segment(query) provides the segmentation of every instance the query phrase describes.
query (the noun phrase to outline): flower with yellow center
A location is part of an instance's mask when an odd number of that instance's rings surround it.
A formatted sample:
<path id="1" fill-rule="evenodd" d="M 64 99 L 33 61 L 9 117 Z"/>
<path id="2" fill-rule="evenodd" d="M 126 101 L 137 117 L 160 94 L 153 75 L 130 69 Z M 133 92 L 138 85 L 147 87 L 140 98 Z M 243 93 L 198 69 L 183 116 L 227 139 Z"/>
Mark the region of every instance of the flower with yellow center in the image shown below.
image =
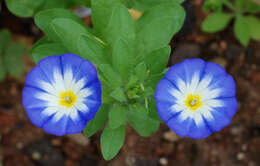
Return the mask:
<path id="1" fill-rule="evenodd" d="M 39 127 L 44 129 L 46 132 L 57 135 L 72 134 L 81 132 L 85 127 L 88 121 L 90 121 L 95 115 L 101 104 L 101 86 L 95 67 L 89 61 L 85 60 L 78 56 L 73 54 L 65 54 L 60 56 L 51 56 L 41 60 L 37 66 L 28 74 L 23 92 L 23 105 L 32 123 Z"/>
<path id="2" fill-rule="evenodd" d="M 71 108 L 74 104 L 76 102 L 77 98 L 72 90 L 67 90 L 69 91 L 61 92 L 59 96 L 60 98 L 59 104 L 62 106 L 64 106 L 68 108 Z"/>
<path id="3" fill-rule="evenodd" d="M 231 75 L 227 74 L 222 67 L 214 63 L 208 62 L 198 59 L 190 59 L 175 65 L 170 68 L 163 79 L 158 83 L 155 94 L 156 103 L 158 112 L 162 120 L 174 131 L 179 135 L 184 137 L 185 136 L 197 139 L 208 137 L 213 131 L 218 131 L 229 124 L 237 109 L 237 103 L 235 95 L 236 91 L 235 83 Z"/>
<path id="4" fill-rule="evenodd" d="M 200 99 L 200 96 L 199 95 L 195 95 L 189 94 L 187 97 L 187 99 L 185 101 L 186 108 L 187 106 L 191 111 L 195 111 L 199 109 L 202 105 L 202 103 Z"/>

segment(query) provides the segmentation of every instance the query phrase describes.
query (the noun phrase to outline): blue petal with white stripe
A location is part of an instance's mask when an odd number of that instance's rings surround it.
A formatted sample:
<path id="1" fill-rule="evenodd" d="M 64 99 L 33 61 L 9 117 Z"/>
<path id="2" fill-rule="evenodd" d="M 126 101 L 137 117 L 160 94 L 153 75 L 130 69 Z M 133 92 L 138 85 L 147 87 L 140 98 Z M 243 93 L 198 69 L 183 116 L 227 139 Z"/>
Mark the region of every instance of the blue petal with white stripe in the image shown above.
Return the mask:
<path id="1" fill-rule="evenodd" d="M 101 104 L 101 84 L 99 80 L 95 66 L 88 61 L 74 54 L 64 54 L 60 56 L 51 56 L 41 60 L 37 66 L 33 68 L 26 78 L 25 85 L 23 92 L 23 105 L 27 113 L 29 118 L 33 124 L 51 134 L 61 136 L 67 134 L 72 134 L 81 132 L 85 127 L 88 121 L 93 119 Z"/>
<path id="2" fill-rule="evenodd" d="M 158 113 L 162 120 L 174 131 L 179 135 L 183 137 L 188 137 L 196 139 L 201 139 L 209 136 L 213 132 L 219 131 L 226 126 L 230 124 L 232 118 L 236 112 L 237 108 L 236 91 L 235 81 L 231 75 L 227 74 L 224 68 L 214 63 L 204 61 L 200 59 L 189 59 L 175 65 L 170 68 L 163 79 L 158 84 L 156 88 L 155 96 Z"/>

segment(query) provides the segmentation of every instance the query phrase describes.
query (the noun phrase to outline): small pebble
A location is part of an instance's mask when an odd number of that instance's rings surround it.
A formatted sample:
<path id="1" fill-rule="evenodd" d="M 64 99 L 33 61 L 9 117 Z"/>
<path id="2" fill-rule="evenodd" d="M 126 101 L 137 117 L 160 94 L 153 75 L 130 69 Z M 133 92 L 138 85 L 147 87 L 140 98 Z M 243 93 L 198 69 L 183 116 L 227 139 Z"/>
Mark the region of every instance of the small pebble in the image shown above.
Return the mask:
<path id="1" fill-rule="evenodd" d="M 22 149 L 24 146 L 22 142 L 18 142 L 16 145 L 17 150 L 18 149 Z"/>
<path id="2" fill-rule="evenodd" d="M 179 138 L 173 131 L 169 130 L 169 131 L 164 133 L 163 136 L 164 139 L 171 142 L 175 142 L 175 141 L 179 140 Z"/>
<path id="3" fill-rule="evenodd" d="M 86 136 L 81 133 L 80 134 L 68 135 L 66 136 L 74 142 L 78 144 L 83 146 L 87 146 L 89 143 L 90 142 L 87 136 Z"/>
<path id="4" fill-rule="evenodd" d="M 35 160 L 40 160 L 42 156 L 41 155 L 38 151 L 36 151 L 32 153 L 32 159 Z"/>
<path id="5" fill-rule="evenodd" d="M 60 139 L 52 139 L 52 141 L 51 142 L 53 146 L 61 146 L 62 143 Z"/>
<path id="6" fill-rule="evenodd" d="M 237 159 L 241 161 L 242 160 L 245 158 L 245 154 L 241 152 L 237 154 Z"/>
<path id="7" fill-rule="evenodd" d="M 87 16 L 91 15 L 91 9 L 86 7 L 80 7 L 76 9 L 75 8 L 74 13 L 80 17 L 81 18 L 87 17 Z"/>
<path id="8" fill-rule="evenodd" d="M 230 130 L 231 134 L 234 135 L 239 135 L 241 132 L 241 127 L 237 126 L 233 126 Z"/>
<path id="9" fill-rule="evenodd" d="M 220 46 L 222 50 L 226 50 L 227 49 L 227 45 L 226 41 L 221 41 L 220 44 Z"/>
<path id="10" fill-rule="evenodd" d="M 210 47 L 211 50 L 218 50 L 219 48 L 219 47 L 218 43 L 215 42 L 211 44 Z"/>
<path id="11" fill-rule="evenodd" d="M 164 166 L 168 165 L 168 159 L 164 157 L 162 157 L 161 159 L 160 157 L 159 163 Z"/>
<path id="12" fill-rule="evenodd" d="M 217 64 L 218 64 L 224 68 L 226 68 L 228 63 L 227 64 L 227 60 L 226 59 L 221 57 L 218 57 L 214 59 L 211 61 Z"/>
<path id="13" fill-rule="evenodd" d="M 130 166 L 134 165 L 136 161 L 136 159 L 132 156 L 127 156 L 125 160 L 126 164 Z"/>
<path id="14" fill-rule="evenodd" d="M 241 148 L 243 151 L 247 151 L 248 148 L 246 144 L 243 144 Z"/>
<path id="15" fill-rule="evenodd" d="M 253 161 L 249 161 L 249 162 L 248 166 L 256 166 L 256 165 Z"/>

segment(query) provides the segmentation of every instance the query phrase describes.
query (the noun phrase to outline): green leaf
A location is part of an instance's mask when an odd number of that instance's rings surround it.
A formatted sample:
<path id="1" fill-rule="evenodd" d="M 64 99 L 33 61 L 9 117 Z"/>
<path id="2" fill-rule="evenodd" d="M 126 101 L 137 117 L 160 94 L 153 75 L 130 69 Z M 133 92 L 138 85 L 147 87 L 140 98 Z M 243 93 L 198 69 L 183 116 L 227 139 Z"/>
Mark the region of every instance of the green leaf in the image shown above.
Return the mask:
<path id="1" fill-rule="evenodd" d="M 21 76 L 24 72 L 24 66 L 22 62 L 21 58 L 26 52 L 26 48 L 23 44 L 16 42 L 14 42 L 10 44 L 10 45 L 7 49 L 5 53 L 4 60 L 4 64 L 6 69 L 8 73 L 17 78 Z"/>
<path id="2" fill-rule="evenodd" d="M 114 7 L 120 4 L 120 0 L 92 0 L 91 2 L 92 16 L 91 14 L 93 25 L 95 30 L 98 35 L 103 37 L 102 34 L 104 34 L 105 31 L 111 17 Z"/>
<path id="3" fill-rule="evenodd" d="M 5 29 L 4 29 L 0 31 L 0 57 L 2 53 L 3 54 L 4 51 L 7 46 L 8 42 L 9 43 L 11 39 L 11 32 L 9 30 Z"/>
<path id="4" fill-rule="evenodd" d="M 121 76 L 123 79 L 127 81 L 129 77 L 129 74 L 132 68 L 134 61 L 134 57 L 132 52 L 128 45 L 128 43 L 121 39 L 118 39 L 116 43 L 113 50 L 112 57 L 112 62 L 113 66 L 116 70 Z"/>
<path id="5" fill-rule="evenodd" d="M 110 128 L 114 129 L 120 127 L 120 126 L 125 124 L 126 122 L 126 117 L 127 109 L 123 106 L 121 106 L 117 104 L 116 106 L 115 104 L 115 108 L 114 106 L 109 113 L 109 119 L 108 123 L 110 127 Z"/>
<path id="6" fill-rule="evenodd" d="M 51 26 L 65 47 L 70 51 L 74 53 L 79 54 L 78 45 L 78 41 L 82 35 L 88 36 L 92 36 L 92 35 L 85 27 L 78 23 L 73 20 L 65 18 L 60 18 L 52 20 Z"/>
<path id="7" fill-rule="evenodd" d="M 245 11 L 250 13 L 255 14 L 259 12 L 260 12 L 260 5 L 257 4 L 253 2 L 247 1 L 245 5 L 245 10 L 244 8 Z"/>
<path id="8" fill-rule="evenodd" d="M 67 2 L 68 0 L 63 1 L 65 0 L 45 0 L 44 3 L 44 4 L 41 8 L 41 10 L 49 9 L 58 8 L 66 8 L 68 6 L 68 2 Z"/>
<path id="9" fill-rule="evenodd" d="M 154 98 L 149 98 L 148 102 L 149 112 L 149 116 L 154 119 L 160 122 L 163 122 L 159 116 L 156 105 L 156 102 Z"/>
<path id="10" fill-rule="evenodd" d="M 110 95 L 111 92 L 110 91 L 109 85 L 108 87 L 105 83 L 103 83 L 102 77 L 98 77 L 101 79 L 102 89 L 102 103 L 110 104 L 114 102 L 114 100 Z"/>
<path id="11" fill-rule="evenodd" d="M 244 3 L 244 0 L 235 0 L 235 6 L 236 10 L 241 10 L 241 9 L 244 5 L 245 1 Z"/>
<path id="12" fill-rule="evenodd" d="M 178 32 L 181 28 L 183 24 L 185 16 L 185 12 L 183 8 L 178 4 L 174 3 L 163 3 L 165 4 L 155 6 L 149 10 L 148 10 L 135 22 L 136 24 L 136 29 L 137 37 L 136 35 L 137 40 L 136 45 L 138 48 L 138 56 L 142 56 L 154 50 L 164 47 L 169 43 L 172 38 L 172 36 Z"/>
<path id="13" fill-rule="evenodd" d="M 6 76 L 6 71 L 2 58 L 0 58 L 0 81 L 4 80 Z"/>
<path id="14" fill-rule="evenodd" d="M 32 49 L 33 49 L 39 46 L 40 45 L 45 44 L 49 44 L 47 43 L 53 42 L 49 40 L 47 36 L 45 36 L 43 37 L 36 42 L 33 46 Z"/>
<path id="15" fill-rule="evenodd" d="M 138 135 L 145 136 L 150 136 L 159 129 L 160 122 L 149 117 L 149 113 L 147 109 L 143 106 L 139 104 L 135 107 L 133 107 L 128 111 L 128 115 L 127 117 L 129 122 L 131 126 L 132 127 L 140 134 Z"/>
<path id="16" fill-rule="evenodd" d="M 150 53 L 146 56 L 144 60 L 147 66 L 147 67 L 152 75 L 162 73 L 162 72 L 166 67 L 168 63 L 170 55 L 171 49 L 170 45 L 165 47 L 161 48 Z"/>
<path id="17" fill-rule="evenodd" d="M 20 58 L 23 56 L 24 56 L 25 52 L 26 52 L 26 48 L 24 44 L 17 42 L 12 42 L 8 47 L 5 53 L 5 57 L 9 59 Z"/>
<path id="18" fill-rule="evenodd" d="M 105 49 L 103 42 L 99 39 L 95 37 L 93 37 L 86 35 L 81 35 L 78 41 L 78 49 L 80 53 L 80 54 L 83 58 L 88 60 L 97 65 L 107 63 L 108 60 L 107 59 L 105 55 L 104 49 Z"/>
<path id="19" fill-rule="evenodd" d="M 87 123 L 87 125 L 84 130 L 84 133 L 89 137 L 90 137 L 96 133 L 105 123 L 107 119 L 109 110 L 109 105 L 105 104 L 102 104 L 95 116 L 94 119 L 93 119 Z"/>
<path id="20" fill-rule="evenodd" d="M 48 43 L 50 44 L 44 44 L 38 45 L 38 46 L 33 48 L 30 53 L 33 61 L 37 64 L 40 60 L 45 58 L 49 56 L 56 55 L 60 55 L 66 53 L 68 53 L 67 49 L 60 43 Z"/>
<path id="21" fill-rule="evenodd" d="M 234 30 L 235 35 L 240 42 L 243 46 L 247 46 L 249 43 L 251 34 L 250 31 L 250 27 L 249 27 L 247 19 L 243 16 L 238 16 L 235 21 Z"/>
<path id="22" fill-rule="evenodd" d="M 202 29 L 204 32 L 208 32 L 212 33 L 220 31 L 224 29 L 225 29 L 225 28 L 228 24 L 232 18 L 232 15 L 230 14 L 219 12 L 215 12 L 210 15 L 203 21 L 202 25 Z"/>
<path id="23" fill-rule="evenodd" d="M 173 2 L 180 3 L 184 2 L 184 0 L 128 0 L 129 6 L 132 8 L 136 9 L 140 11 L 144 11 L 149 9 L 155 6 L 165 3 Z"/>
<path id="24" fill-rule="evenodd" d="M 204 1 L 202 8 L 204 12 L 207 12 L 205 13 L 212 11 L 210 10 L 215 11 L 220 11 L 222 7 L 222 0 L 208 0 Z"/>
<path id="25" fill-rule="evenodd" d="M 154 95 L 154 89 L 148 86 L 144 88 L 144 93 L 143 91 L 142 97 L 145 98 L 150 97 Z"/>
<path id="26" fill-rule="evenodd" d="M 68 6 L 80 6 L 85 5 L 83 6 L 91 7 L 91 0 L 69 0 L 69 4 L 71 4 Z"/>
<path id="27" fill-rule="evenodd" d="M 17 16 L 22 17 L 30 17 L 34 15 L 44 2 L 44 0 L 5 0 L 7 7 L 11 12 Z"/>
<path id="28" fill-rule="evenodd" d="M 160 80 L 164 77 L 165 73 L 161 73 L 159 74 L 158 74 L 150 76 L 148 80 L 147 80 L 145 85 L 148 86 L 150 86 L 155 89 L 155 88 Z"/>
<path id="29" fill-rule="evenodd" d="M 135 69 L 135 73 L 139 80 L 142 81 L 146 79 L 148 75 L 147 72 L 147 68 L 145 63 L 143 62 L 142 62 L 138 64 Z"/>
<path id="30" fill-rule="evenodd" d="M 127 47 L 131 48 L 134 46 L 133 45 L 135 38 L 135 30 L 133 20 L 127 8 L 123 5 L 117 5 L 113 10 L 111 17 L 111 18 L 107 27 L 107 29 L 105 33 L 106 39 L 111 46 L 113 47 L 115 44 L 116 41 L 117 43 L 119 39 L 123 39 L 129 46 Z"/>
<path id="31" fill-rule="evenodd" d="M 126 102 L 127 100 L 127 99 L 124 92 L 122 88 L 118 88 L 114 90 L 110 95 L 110 96 L 120 102 Z"/>
<path id="32" fill-rule="evenodd" d="M 50 42 L 52 43 L 53 42 L 49 40 L 47 36 L 45 36 L 43 37 L 36 42 L 32 47 L 29 53 L 29 56 L 32 61 L 36 63 L 36 61 L 35 61 L 33 56 L 32 58 L 32 50 L 39 46 L 39 45 L 51 43 Z"/>
<path id="33" fill-rule="evenodd" d="M 126 86 L 125 89 L 127 90 L 134 87 L 137 83 L 138 83 L 139 79 L 136 75 L 137 74 L 133 74 L 131 76 L 130 74 L 130 78 L 129 81 Z"/>
<path id="34" fill-rule="evenodd" d="M 19 78 L 24 72 L 24 65 L 20 59 L 18 60 L 6 60 L 5 58 L 5 65 L 8 72 L 8 73 L 16 78 Z"/>
<path id="35" fill-rule="evenodd" d="M 73 13 L 71 11 L 64 9 L 49 9 L 37 13 L 34 18 L 36 24 L 51 40 L 56 41 L 60 41 L 58 34 L 56 34 L 54 30 L 50 25 L 54 19 L 63 18 L 71 19 L 80 24 L 83 26 L 85 26 L 81 19 Z M 70 29 L 70 32 L 74 32 L 75 30 Z"/>
<path id="36" fill-rule="evenodd" d="M 124 142 L 125 136 L 125 125 L 123 125 L 115 129 L 110 128 L 108 124 L 103 131 L 102 135 L 101 136 L 101 151 L 103 156 L 105 160 L 110 160 L 118 153 L 122 146 Z"/>
<path id="37" fill-rule="evenodd" d="M 112 69 L 111 65 L 107 64 L 101 64 L 98 68 L 99 71 L 103 78 L 105 78 L 105 79 L 108 83 L 110 85 L 114 88 L 117 88 L 121 86 L 122 84 L 122 80 L 119 74 L 115 72 L 113 68 Z"/>
<path id="38" fill-rule="evenodd" d="M 260 21 L 257 17 L 253 16 L 247 16 L 246 18 L 247 20 L 251 35 L 251 38 L 255 40 L 260 40 Z"/>

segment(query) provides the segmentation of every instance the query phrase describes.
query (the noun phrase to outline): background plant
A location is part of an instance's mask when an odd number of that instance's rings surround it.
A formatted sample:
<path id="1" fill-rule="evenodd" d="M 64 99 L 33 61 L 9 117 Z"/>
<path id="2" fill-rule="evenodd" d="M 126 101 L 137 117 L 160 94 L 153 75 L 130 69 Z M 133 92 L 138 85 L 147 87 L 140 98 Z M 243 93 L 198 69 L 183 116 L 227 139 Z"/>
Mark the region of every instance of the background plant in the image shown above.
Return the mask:
<path id="1" fill-rule="evenodd" d="M 17 16 L 22 17 L 30 17 L 34 16 L 37 12 L 47 9 L 58 8 L 69 8 L 80 5 L 89 6 L 90 6 L 90 0 L 5 0 L 7 6 L 10 11 Z"/>
<path id="2" fill-rule="evenodd" d="M 0 81 L 4 80 L 4 79 L 8 73 L 9 74 L 17 78 L 21 76 L 24 72 L 24 65 L 22 62 L 21 58 L 26 52 L 26 48 L 23 44 L 16 41 L 11 41 L 11 32 L 6 29 L 2 29 L 4 30 L 0 30 Z"/>
<path id="3" fill-rule="evenodd" d="M 80 18 L 68 10 L 64 9 L 50 9 L 41 11 L 34 16 L 35 24 L 47 35 L 34 45 L 31 51 L 31 57 L 36 64 L 39 60 L 52 55 L 59 55 L 65 53 L 74 53 L 84 58 L 89 60 L 96 65 L 102 85 L 102 106 L 93 120 L 88 123 L 84 131 L 87 136 L 93 136 L 106 122 L 106 125 L 101 136 L 101 149 L 103 156 L 106 160 L 110 160 L 118 153 L 124 142 L 126 125 L 129 124 L 133 128 L 142 136 L 150 136 L 157 131 L 161 121 L 156 110 L 155 101 L 153 97 L 156 84 L 163 76 L 170 54 L 171 49 L 168 45 L 173 35 L 177 33 L 182 26 L 185 16 L 185 11 L 180 5 L 181 0 L 168 0 L 152 1 L 153 5 L 147 5 L 146 1 L 132 1 L 141 3 L 137 5 L 133 4 L 129 1 L 115 0 L 93 0 L 91 2 L 93 29 L 86 27 Z M 127 8 L 135 8 L 140 9 L 145 13 L 136 21 L 134 22 Z"/>
<path id="4" fill-rule="evenodd" d="M 203 7 L 203 12 L 212 12 L 204 21 L 202 25 L 202 30 L 205 32 L 214 33 L 225 29 L 232 19 L 234 19 L 234 24 L 233 28 L 235 36 L 240 42 L 243 46 L 247 46 L 251 39 L 260 41 L 260 21 L 257 15 L 260 11 L 260 6 L 255 2 L 251 0 L 233 0 L 235 1 L 227 0 L 205 0 Z M 229 10 L 224 10 L 227 8 Z"/>

